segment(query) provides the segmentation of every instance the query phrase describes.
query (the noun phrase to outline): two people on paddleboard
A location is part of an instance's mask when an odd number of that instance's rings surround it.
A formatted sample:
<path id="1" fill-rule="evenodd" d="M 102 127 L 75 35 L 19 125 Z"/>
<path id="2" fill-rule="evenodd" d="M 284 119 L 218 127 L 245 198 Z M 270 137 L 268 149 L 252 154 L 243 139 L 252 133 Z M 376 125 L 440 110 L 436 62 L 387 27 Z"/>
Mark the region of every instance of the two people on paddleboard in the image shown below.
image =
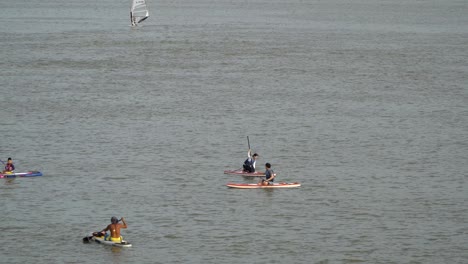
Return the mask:
<path id="1" fill-rule="evenodd" d="M 248 152 L 248 157 L 244 162 L 243 166 L 243 170 L 250 173 L 254 173 L 255 171 L 256 160 L 260 157 L 257 153 L 251 154 L 251 149 L 249 149 Z M 260 183 L 264 185 L 273 184 L 276 174 L 274 172 L 271 168 L 271 164 L 266 162 L 265 167 L 265 179 L 261 180 L 263 181 Z"/>
<path id="2" fill-rule="evenodd" d="M 3 172 L 4 173 L 13 173 L 15 169 L 15 166 L 14 165 L 11 157 L 9 157 L 6 164 L 5 165 Z"/>
<path id="3" fill-rule="evenodd" d="M 127 225 L 123 217 L 122 217 L 119 221 L 117 217 L 113 216 L 111 219 L 111 224 L 110 224 L 99 233 L 104 234 L 105 234 L 105 240 L 115 242 L 122 242 L 123 239 L 120 233 L 120 229 L 123 228 L 127 228 Z M 108 232 L 106 231 L 110 231 L 110 235 L 106 233 Z M 119 222 L 120 220 L 122 223 L 121 225 Z"/>

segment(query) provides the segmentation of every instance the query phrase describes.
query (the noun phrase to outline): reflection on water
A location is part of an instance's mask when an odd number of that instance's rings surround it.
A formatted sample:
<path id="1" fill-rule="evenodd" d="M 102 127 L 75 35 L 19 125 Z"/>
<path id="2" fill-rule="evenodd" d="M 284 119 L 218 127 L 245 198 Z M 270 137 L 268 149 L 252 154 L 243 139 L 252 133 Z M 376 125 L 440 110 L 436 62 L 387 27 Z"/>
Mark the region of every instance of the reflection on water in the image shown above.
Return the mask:
<path id="1" fill-rule="evenodd" d="M 11 185 L 15 184 L 15 178 L 5 178 L 4 183 L 6 185 Z"/>

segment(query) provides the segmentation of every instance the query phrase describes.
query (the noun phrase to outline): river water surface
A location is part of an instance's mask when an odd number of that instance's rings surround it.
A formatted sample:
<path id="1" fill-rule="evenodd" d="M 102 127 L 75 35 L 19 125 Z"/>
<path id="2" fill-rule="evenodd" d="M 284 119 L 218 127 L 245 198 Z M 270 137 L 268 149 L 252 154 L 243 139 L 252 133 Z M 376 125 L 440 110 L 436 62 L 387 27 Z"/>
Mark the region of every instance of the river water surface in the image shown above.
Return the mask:
<path id="1" fill-rule="evenodd" d="M 0 2 L 0 91 L 2 95 L 0 119 L 0 159 L 13 158 L 17 171 L 40 170 L 45 176 L 0 181 L 0 263 L 342 263 L 468 263 L 468 163 L 468 5 L 467 1 L 371 0 L 290 1 L 172 0 L 149 1 L 151 17 L 135 30 L 129 26 L 127 1 L 52 0 L 8 1 Z M 253 150 L 261 155 L 257 167 L 269 161 L 278 175 L 277 181 L 301 181 L 302 187 L 296 189 L 254 190 L 227 189 L 226 182 L 254 182 L 258 180 L 222 174 L 225 169 L 238 169 L 246 157 L 248 135 Z M 121 233 L 134 247 L 122 250 L 80 241 L 90 232 L 104 229 L 113 215 L 126 218 L 129 227 Z"/>

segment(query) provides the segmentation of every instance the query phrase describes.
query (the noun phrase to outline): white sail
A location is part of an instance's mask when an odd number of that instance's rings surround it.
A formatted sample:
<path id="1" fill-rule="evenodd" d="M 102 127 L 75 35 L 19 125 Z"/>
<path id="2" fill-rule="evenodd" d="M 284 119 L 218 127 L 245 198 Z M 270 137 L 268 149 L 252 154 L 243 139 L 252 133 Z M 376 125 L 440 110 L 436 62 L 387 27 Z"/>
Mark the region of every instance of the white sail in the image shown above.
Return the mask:
<path id="1" fill-rule="evenodd" d="M 132 0 L 132 4 L 130 12 L 130 18 L 132 25 L 133 26 L 134 26 L 140 23 L 149 17 L 149 13 L 148 8 L 146 2 L 146 0 Z"/>

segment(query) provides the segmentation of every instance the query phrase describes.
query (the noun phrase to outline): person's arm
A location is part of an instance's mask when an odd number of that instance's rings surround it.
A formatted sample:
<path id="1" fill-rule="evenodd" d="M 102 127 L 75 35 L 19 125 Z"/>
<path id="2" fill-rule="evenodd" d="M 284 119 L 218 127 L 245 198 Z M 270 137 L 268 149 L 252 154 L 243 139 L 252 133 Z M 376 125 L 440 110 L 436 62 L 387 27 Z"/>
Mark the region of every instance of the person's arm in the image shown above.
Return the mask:
<path id="1" fill-rule="evenodd" d="M 254 161 L 255 162 L 253 158 L 251 153 L 251 149 L 249 149 L 247 155 L 248 153 L 248 159 L 247 159 L 249 167 L 250 166 L 254 165 Z"/>
<path id="2" fill-rule="evenodd" d="M 276 175 L 273 171 L 269 171 L 270 178 L 266 179 L 267 182 L 269 182 L 274 179 Z"/>
<path id="3" fill-rule="evenodd" d="M 101 231 L 101 232 L 105 232 L 104 233 L 108 231 L 110 228 L 109 229 L 110 225 L 109 224 L 106 228 Z"/>
<path id="4" fill-rule="evenodd" d="M 123 224 L 122 223 L 122 228 L 127 228 L 127 225 L 124 219 L 124 217 L 122 217 L 121 220 Z"/>

